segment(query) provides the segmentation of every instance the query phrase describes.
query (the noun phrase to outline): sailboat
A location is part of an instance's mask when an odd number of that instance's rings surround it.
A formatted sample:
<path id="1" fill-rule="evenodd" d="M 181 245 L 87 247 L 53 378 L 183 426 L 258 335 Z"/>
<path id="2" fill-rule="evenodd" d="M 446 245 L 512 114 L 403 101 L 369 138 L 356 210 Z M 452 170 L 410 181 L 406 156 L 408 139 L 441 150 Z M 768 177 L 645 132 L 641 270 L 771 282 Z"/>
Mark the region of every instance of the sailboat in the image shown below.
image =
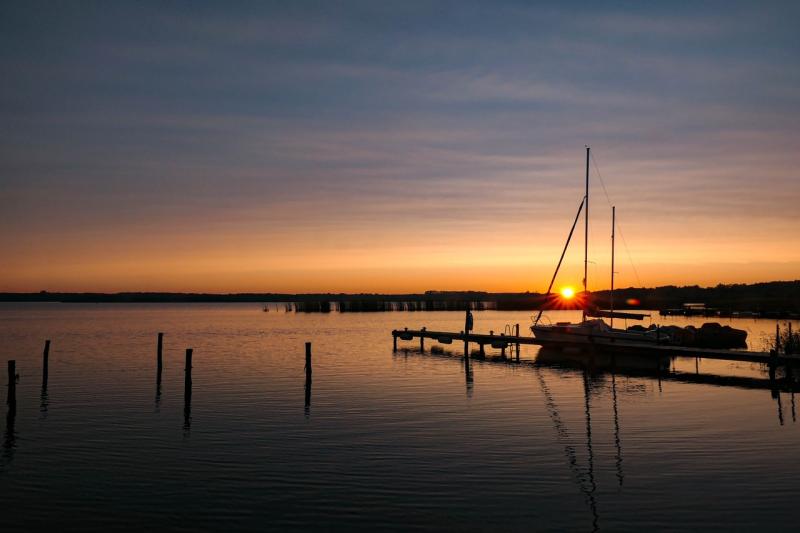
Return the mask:
<path id="1" fill-rule="evenodd" d="M 536 339 L 548 344 L 612 344 L 617 342 L 651 344 L 665 343 L 669 340 L 657 329 L 640 331 L 613 328 L 613 318 L 641 320 L 647 315 L 637 313 L 615 312 L 613 308 L 614 278 L 614 247 L 616 223 L 616 209 L 612 206 L 612 245 L 610 307 L 609 311 L 595 310 L 587 312 L 587 301 L 582 307 L 582 319 L 580 323 L 560 322 L 553 324 L 539 324 L 543 311 L 540 310 L 531 328 Z M 586 146 L 586 184 L 585 193 L 549 287 L 546 296 L 551 294 L 552 288 L 577 223 L 583 209 L 585 226 L 583 295 L 588 296 L 587 280 L 588 276 L 589 181 L 590 147 Z M 610 318 L 610 324 L 605 323 L 602 318 Z"/>

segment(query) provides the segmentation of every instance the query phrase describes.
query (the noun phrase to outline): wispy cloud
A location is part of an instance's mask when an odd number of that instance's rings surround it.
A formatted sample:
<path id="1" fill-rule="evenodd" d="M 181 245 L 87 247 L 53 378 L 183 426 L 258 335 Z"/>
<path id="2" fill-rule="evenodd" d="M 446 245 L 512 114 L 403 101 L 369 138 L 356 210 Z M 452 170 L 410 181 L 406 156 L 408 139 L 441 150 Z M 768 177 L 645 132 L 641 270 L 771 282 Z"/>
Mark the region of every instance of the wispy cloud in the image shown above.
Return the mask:
<path id="1" fill-rule="evenodd" d="M 235 272 L 237 264 L 262 264 L 265 272 L 277 272 L 290 257 L 302 257 L 314 264 L 331 264 L 329 256 L 343 250 L 379 269 L 388 266 L 394 253 L 424 259 L 434 270 L 476 253 L 469 241 L 485 242 L 481 265 L 550 264 L 582 194 L 583 146 L 591 143 L 612 202 L 618 205 L 632 246 L 642 259 L 656 266 L 675 256 L 684 261 L 716 254 L 723 264 L 741 258 L 735 243 L 747 242 L 754 257 L 774 253 L 776 239 L 795 244 L 797 182 L 800 67 L 794 60 L 800 48 L 791 20 L 797 9 L 793 4 L 736 5 L 722 12 L 714 6 L 644 6 L 622 11 L 586 4 L 575 10 L 552 6 L 478 2 L 467 7 L 412 3 L 397 7 L 347 2 L 338 7 L 297 5 L 192 9 L 141 5 L 75 12 L 58 9 L 44 19 L 21 4 L 10 10 L 2 23 L 0 62 L 12 75 L 0 89 L 0 247 L 15 260 L 2 273 L 5 279 L 32 279 L 23 273 L 49 249 L 56 262 L 38 273 L 54 272 L 60 264 L 105 264 L 110 271 L 139 267 L 156 275 L 159 264 L 175 266 L 188 259 Z M 595 241 L 605 239 L 605 194 L 594 180 L 592 213 Z M 793 246 L 780 252 L 786 261 L 797 261 Z M 607 247 L 595 242 L 599 261 Z"/>

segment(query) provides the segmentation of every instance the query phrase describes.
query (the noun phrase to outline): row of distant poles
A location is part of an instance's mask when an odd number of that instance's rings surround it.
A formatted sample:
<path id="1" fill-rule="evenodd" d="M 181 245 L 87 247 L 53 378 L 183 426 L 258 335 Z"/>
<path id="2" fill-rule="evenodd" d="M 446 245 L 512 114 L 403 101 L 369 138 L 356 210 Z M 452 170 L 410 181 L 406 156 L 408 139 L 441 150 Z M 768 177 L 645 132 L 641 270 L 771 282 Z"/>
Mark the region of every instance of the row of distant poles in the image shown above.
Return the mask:
<path id="1" fill-rule="evenodd" d="M 191 420 L 192 374 L 192 368 L 193 348 L 187 348 L 185 352 L 184 387 L 184 409 L 185 429 L 189 428 Z M 16 360 L 8 360 L 8 383 L 7 404 L 9 408 L 9 417 L 13 418 L 16 412 L 16 385 L 20 379 L 16 367 Z M 307 415 L 310 407 L 312 376 L 311 349 L 311 342 L 305 342 L 305 407 Z M 157 365 L 156 388 L 156 402 L 160 401 L 163 363 L 164 332 L 159 332 L 157 338 Z M 42 364 L 42 393 L 46 395 L 49 375 L 49 357 L 51 341 L 46 339 L 44 346 Z"/>

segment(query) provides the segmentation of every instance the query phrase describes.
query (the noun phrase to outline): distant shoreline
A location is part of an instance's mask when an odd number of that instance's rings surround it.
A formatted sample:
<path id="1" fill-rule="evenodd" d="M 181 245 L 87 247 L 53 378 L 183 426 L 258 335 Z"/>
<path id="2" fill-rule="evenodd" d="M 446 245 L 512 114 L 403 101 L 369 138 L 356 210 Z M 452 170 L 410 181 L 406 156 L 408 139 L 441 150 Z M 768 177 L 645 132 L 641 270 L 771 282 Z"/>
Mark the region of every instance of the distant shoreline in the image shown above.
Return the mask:
<path id="1" fill-rule="evenodd" d="M 561 301 L 554 305 L 553 300 L 540 293 L 495 293 L 479 291 L 428 291 L 424 293 L 394 294 L 373 294 L 314 293 L 300 294 L 272 293 L 231 293 L 227 294 L 209 293 L 135 292 L 102 293 L 88 292 L 52 292 L 42 291 L 34 293 L 0 293 L 0 302 L 116 303 L 220 303 L 224 302 L 257 303 L 296 302 L 303 303 L 328 302 L 345 303 L 370 307 L 380 303 L 438 302 L 448 309 L 467 302 L 482 302 L 491 304 L 491 308 L 505 310 L 551 308 L 577 308 L 577 303 Z M 650 309 L 680 308 L 684 303 L 702 303 L 711 308 L 734 311 L 785 312 L 800 313 L 800 280 L 745 284 L 719 285 L 712 287 L 686 286 L 666 286 L 651 288 L 623 288 L 614 291 L 614 308 L 619 309 L 645 308 Z M 610 292 L 605 290 L 591 293 L 592 304 L 608 308 Z"/>

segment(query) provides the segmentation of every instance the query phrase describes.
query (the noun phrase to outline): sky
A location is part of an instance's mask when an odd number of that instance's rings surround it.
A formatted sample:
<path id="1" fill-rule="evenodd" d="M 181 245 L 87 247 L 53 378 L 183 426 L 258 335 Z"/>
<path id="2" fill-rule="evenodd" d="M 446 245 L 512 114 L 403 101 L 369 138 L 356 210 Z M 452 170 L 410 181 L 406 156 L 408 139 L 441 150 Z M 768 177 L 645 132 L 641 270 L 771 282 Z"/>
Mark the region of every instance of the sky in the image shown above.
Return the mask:
<path id="1" fill-rule="evenodd" d="M 4 2 L 0 13 L 0 291 L 411 292 L 434 290 L 544 291 L 584 193 L 585 145 L 591 146 L 589 289 L 606 289 L 610 283 L 611 204 L 617 208 L 616 286 L 710 285 L 800 278 L 800 10 L 798 2 L 199 2 Z M 582 226 L 567 253 L 558 284 L 580 286 L 583 267 Z"/>

